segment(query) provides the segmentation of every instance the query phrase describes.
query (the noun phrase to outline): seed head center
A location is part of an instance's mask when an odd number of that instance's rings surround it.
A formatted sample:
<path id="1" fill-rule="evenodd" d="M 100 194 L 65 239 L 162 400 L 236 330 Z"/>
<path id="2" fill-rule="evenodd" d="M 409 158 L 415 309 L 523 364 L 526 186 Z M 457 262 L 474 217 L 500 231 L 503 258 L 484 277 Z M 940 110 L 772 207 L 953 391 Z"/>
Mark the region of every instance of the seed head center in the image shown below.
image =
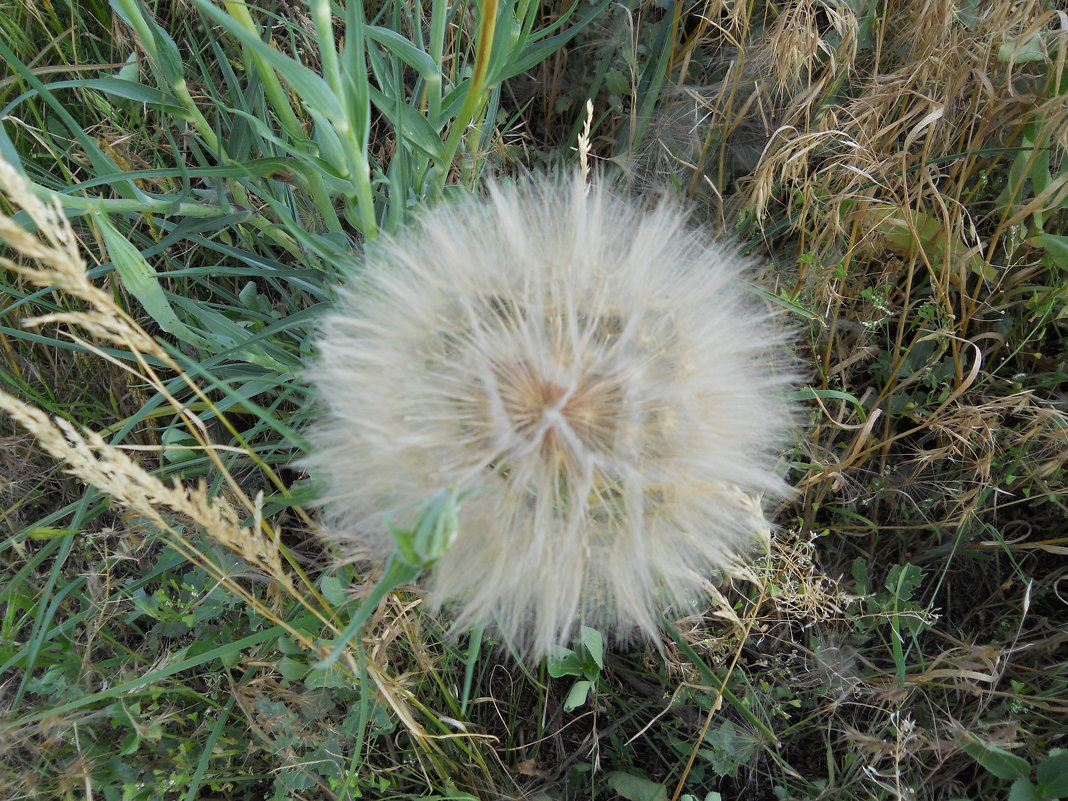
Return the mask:
<path id="1" fill-rule="evenodd" d="M 516 434 L 526 437 L 540 437 L 543 451 L 559 451 L 566 441 L 602 451 L 610 446 L 613 436 L 619 425 L 622 390 L 618 382 L 607 377 L 591 373 L 581 373 L 566 383 L 548 376 L 528 363 L 516 363 L 499 370 L 501 401 Z"/>

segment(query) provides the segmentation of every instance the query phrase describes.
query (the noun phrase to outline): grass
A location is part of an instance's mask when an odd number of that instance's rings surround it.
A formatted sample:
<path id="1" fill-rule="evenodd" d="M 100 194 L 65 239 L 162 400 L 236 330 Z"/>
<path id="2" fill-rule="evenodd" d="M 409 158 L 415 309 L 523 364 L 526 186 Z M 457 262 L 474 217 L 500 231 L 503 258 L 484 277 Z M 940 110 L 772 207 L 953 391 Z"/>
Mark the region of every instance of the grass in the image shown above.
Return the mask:
<path id="1" fill-rule="evenodd" d="M 1065 634 L 1066 321 L 1068 317 L 1068 71 L 1064 16 L 1045 2 L 698 4 L 391 3 L 30 2 L 0 0 L 0 154 L 31 181 L 5 178 L 1 321 L 0 503 L 7 529 L 0 548 L 0 798 L 229 798 L 846 799 L 1068 798 L 1068 639 Z M 388 594 L 332 668 L 318 667 L 354 614 L 351 589 L 377 577 L 350 566 L 330 571 L 306 505 L 315 492 L 290 464 L 305 446 L 307 339 L 361 242 L 402 224 L 417 205 L 475 188 L 482 177 L 570 161 L 592 99 L 591 158 L 636 192 L 665 189 L 688 199 L 701 222 L 739 240 L 765 265 L 759 288 L 791 312 L 807 381 L 797 394 L 808 418 L 787 468 L 798 497 L 778 510 L 771 552 L 724 586 L 706 613 L 671 622 L 667 651 L 598 652 L 596 634 L 585 633 L 568 660 L 519 666 L 480 632 L 452 641 L 410 588 Z M 68 229 L 39 204 L 58 199 L 72 238 L 47 239 Z"/>

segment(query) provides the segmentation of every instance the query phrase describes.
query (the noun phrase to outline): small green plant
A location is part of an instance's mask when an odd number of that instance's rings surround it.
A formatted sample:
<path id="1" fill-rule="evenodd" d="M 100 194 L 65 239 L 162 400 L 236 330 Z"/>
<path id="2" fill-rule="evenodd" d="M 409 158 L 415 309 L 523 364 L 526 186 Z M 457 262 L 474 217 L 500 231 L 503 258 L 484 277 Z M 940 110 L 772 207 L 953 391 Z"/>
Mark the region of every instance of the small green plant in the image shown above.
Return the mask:
<path id="1" fill-rule="evenodd" d="M 577 643 L 574 649 L 557 646 L 547 660 L 547 670 L 552 678 L 575 677 L 579 679 L 572 684 L 564 703 L 565 711 L 570 712 L 582 706 L 586 703 L 590 693 L 595 692 L 604 666 L 604 642 L 602 633 L 594 628 L 583 626 Z"/>
<path id="2" fill-rule="evenodd" d="M 964 751 L 993 776 L 1012 782 L 1005 801 L 1057 801 L 1068 797 L 1068 750 L 1057 748 L 1052 749 L 1044 760 L 1033 770 L 1028 761 L 998 746 L 984 742 L 972 734 L 963 731 L 959 736 L 964 742 Z"/>

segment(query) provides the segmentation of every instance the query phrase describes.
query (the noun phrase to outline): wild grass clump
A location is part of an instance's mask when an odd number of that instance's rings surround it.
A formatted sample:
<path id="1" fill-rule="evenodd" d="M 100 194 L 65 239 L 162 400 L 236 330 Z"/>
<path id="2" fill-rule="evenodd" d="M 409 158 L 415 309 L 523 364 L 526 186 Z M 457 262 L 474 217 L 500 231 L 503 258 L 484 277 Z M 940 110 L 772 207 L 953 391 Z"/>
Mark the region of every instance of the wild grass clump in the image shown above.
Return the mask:
<path id="1" fill-rule="evenodd" d="M 8 530 L 0 546 L 0 796 L 54 799 L 334 798 L 755 799 L 1054 799 L 1068 796 L 1064 573 L 1068 283 L 1066 18 L 1054 2 L 585 4 L 405 3 L 0 2 L 0 154 L 22 177 L 4 172 L 0 389 L 4 392 L 0 497 Z M 466 199 L 490 176 L 506 198 L 512 168 L 568 162 L 575 144 L 646 203 L 650 189 L 690 204 L 694 226 L 722 230 L 751 252 L 758 289 L 807 329 L 794 357 L 808 382 L 789 399 L 807 415 L 785 477 L 799 492 L 764 510 L 773 526 L 770 551 L 708 591 L 710 602 L 662 625 L 664 647 L 604 646 L 613 620 L 593 617 L 546 660 L 513 661 L 492 627 L 456 637 L 409 577 L 364 563 L 336 566 L 305 506 L 318 492 L 298 466 L 313 405 L 301 380 L 337 283 L 349 283 L 354 307 L 372 302 L 357 274 L 414 215 L 493 207 Z M 404 501 L 420 500 L 392 533 L 414 558 L 436 554 L 464 515 L 508 496 L 435 490 L 429 466 L 408 453 Z M 487 299 L 461 314 L 414 319 L 406 306 L 377 329 L 426 330 L 437 351 L 508 342 L 523 312 Z M 489 368 L 499 415 L 516 425 L 529 384 Z M 383 404 L 378 414 L 398 409 L 411 381 L 369 378 Z M 589 500 L 554 488 L 558 515 Z M 402 275 L 428 275 L 429 266 L 395 264 L 399 288 Z M 596 496 L 609 507 L 626 496 L 624 484 Z M 375 506 L 392 503 L 371 475 Z M 604 357 L 615 323 L 594 343 Z"/>

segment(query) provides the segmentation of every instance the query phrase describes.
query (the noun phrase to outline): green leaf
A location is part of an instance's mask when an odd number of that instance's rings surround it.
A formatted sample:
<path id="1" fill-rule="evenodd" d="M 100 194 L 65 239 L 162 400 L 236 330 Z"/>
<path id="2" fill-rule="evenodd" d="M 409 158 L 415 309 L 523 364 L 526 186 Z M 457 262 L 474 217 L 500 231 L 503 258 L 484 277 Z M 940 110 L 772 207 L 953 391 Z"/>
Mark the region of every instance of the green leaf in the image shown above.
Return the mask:
<path id="1" fill-rule="evenodd" d="M 861 402 L 855 395 L 838 390 L 828 389 L 817 389 L 807 385 L 804 389 L 789 393 L 790 399 L 802 401 L 812 399 L 813 397 L 821 399 L 843 400 L 853 405 L 861 419 L 867 421 L 867 411 Z"/>
<path id="2" fill-rule="evenodd" d="M 440 163 L 444 160 L 443 144 L 438 134 L 428 120 L 415 109 L 404 103 L 399 103 L 374 87 L 369 85 L 370 96 L 375 106 L 391 123 L 397 132 L 431 158 Z"/>
<path id="3" fill-rule="evenodd" d="M 913 593 L 922 583 L 923 575 L 922 569 L 911 564 L 893 566 L 888 574 L 885 585 L 891 596 L 901 601 L 910 599 Z"/>
<path id="4" fill-rule="evenodd" d="M 147 14 L 145 8 L 139 3 L 132 0 L 113 0 L 112 7 L 118 16 L 132 28 L 142 40 L 142 44 L 159 67 L 163 77 L 172 87 L 184 82 L 182 60 L 176 44 L 166 31 Z M 152 41 L 143 41 L 148 37 Z"/>
<path id="5" fill-rule="evenodd" d="M 1064 751 L 1053 753 L 1043 762 L 1038 766 L 1036 774 L 1039 792 L 1044 795 L 1051 798 L 1060 798 L 1068 796 L 1068 752 Z"/>
<path id="6" fill-rule="evenodd" d="M 612 771 L 605 778 L 614 791 L 628 801 L 668 801 L 669 796 L 666 788 L 662 784 L 651 781 L 645 778 L 621 771 Z"/>
<path id="7" fill-rule="evenodd" d="M 278 662 L 278 669 L 283 678 L 289 681 L 296 681 L 305 677 L 309 671 L 308 665 L 304 662 L 288 656 L 283 656 Z"/>
<path id="8" fill-rule="evenodd" d="M 603 669 L 604 665 L 604 645 L 603 636 L 599 630 L 584 626 L 581 629 L 581 639 L 583 644 L 596 664 L 598 669 Z"/>
<path id="9" fill-rule="evenodd" d="M 116 75 L 117 79 L 129 82 L 138 83 L 140 68 L 137 51 L 131 51 L 123 67 L 121 67 Z"/>
<path id="10" fill-rule="evenodd" d="M 433 59 L 427 52 L 423 51 L 402 35 L 392 30 L 377 26 L 367 26 L 365 30 L 368 38 L 384 47 L 408 65 L 414 69 L 425 79 L 439 76 L 438 68 Z"/>
<path id="11" fill-rule="evenodd" d="M 579 680 L 573 685 L 564 703 L 564 711 L 570 712 L 586 703 L 589 693 L 593 686 L 591 682 L 586 680 Z"/>
<path id="12" fill-rule="evenodd" d="M 969 741 L 964 746 L 964 750 L 983 767 L 994 776 L 1007 780 L 1026 779 L 1030 773 L 1030 766 L 1027 761 L 997 746 L 985 743 L 973 735 L 964 734 Z"/>
<path id="13" fill-rule="evenodd" d="M 94 139 L 81 128 L 67 109 L 26 66 L 22 64 L 4 42 L 0 40 L 0 62 L 23 78 L 28 84 L 39 92 L 42 98 L 53 110 L 85 152 L 92 164 L 93 171 L 96 177 L 121 174 L 120 169 L 111 158 L 107 156 Z M 25 174 L 21 167 L 21 159 L 0 125 L 0 151 L 8 161 Z M 122 197 L 144 199 L 144 194 L 132 183 L 117 182 L 114 186 L 115 191 Z M 0 118 L 6 117 L 12 111 L 9 103 L 0 113 Z M 66 199 L 61 195 L 55 195 L 61 202 Z"/>
<path id="14" fill-rule="evenodd" d="M 284 374 L 289 368 L 285 362 L 286 356 L 268 342 L 220 312 L 190 298 L 175 295 L 174 304 L 197 323 L 204 334 L 203 338 L 208 342 L 207 348 L 214 354 L 229 352 L 233 356 L 265 368 L 278 375 Z"/>
<path id="15" fill-rule="evenodd" d="M 851 573 L 856 585 L 856 590 L 859 595 L 868 595 L 870 580 L 867 564 L 862 557 L 856 557 L 851 564 Z"/>
<path id="16" fill-rule="evenodd" d="M 119 78 L 107 77 L 95 79 L 85 79 L 58 81 L 44 85 L 43 89 L 52 92 L 58 89 L 71 88 L 93 89 L 106 94 L 157 108 L 170 115 L 186 119 L 190 117 L 188 111 L 173 95 L 139 83 Z M 29 89 L 8 104 L 9 108 L 40 94 L 42 90 Z"/>
<path id="17" fill-rule="evenodd" d="M 335 606 L 343 606 L 349 599 L 345 584 L 337 576 L 326 576 L 321 579 L 319 586 L 320 591 L 325 599 L 331 604 Z"/>
<path id="18" fill-rule="evenodd" d="M 1025 243 L 1034 247 L 1043 249 L 1056 266 L 1063 270 L 1068 270 L 1068 236 L 1049 234 L 1044 233 L 1026 239 Z"/>
<path id="19" fill-rule="evenodd" d="M 160 70 L 164 77 L 172 87 L 185 83 L 184 74 L 184 65 L 176 44 L 166 31 L 154 21 L 150 21 L 155 44 L 156 55 Z"/>
<path id="20" fill-rule="evenodd" d="M 755 753 L 758 747 L 757 741 L 753 736 L 730 721 L 726 719 L 722 724 L 706 733 L 704 739 L 709 748 L 699 750 L 699 755 L 710 762 L 713 771 L 720 776 L 734 776 L 742 765 L 748 763 Z"/>
<path id="21" fill-rule="evenodd" d="M 579 21 L 563 32 L 552 36 L 544 36 L 548 31 L 553 29 L 555 25 L 522 42 L 526 45 L 510 59 L 500 65 L 490 77 L 490 83 L 495 85 L 530 69 L 541 63 L 565 46 L 570 40 L 596 20 L 603 19 L 602 12 L 609 6 L 609 0 L 604 0 L 593 8 Z M 575 2 L 568 13 L 569 14 L 579 5 Z"/>
<path id="22" fill-rule="evenodd" d="M 1042 797 L 1031 782 L 1025 778 L 1019 778 L 1011 785 L 1009 793 L 1007 797 L 1007 801 L 1043 801 Z"/>
<path id="23" fill-rule="evenodd" d="M 610 92 L 621 96 L 625 96 L 629 94 L 631 87 L 630 79 L 619 69 L 612 69 L 605 75 L 605 83 Z"/>
<path id="24" fill-rule="evenodd" d="M 347 178 L 349 171 L 346 147 L 329 121 L 321 114 L 314 110 L 309 111 L 315 123 L 313 134 L 318 151 L 322 159 L 339 175 Z"/>
<path id="25" fill-rule="evenodd" d="M 136 247 L 120 234 L 106 214 L 98 213 L 95 217 L 103 236 L 108 253 L 125 287 L 133 294 L 156 323 L 165 331 L 185 342 L 200 348 L 211 348 L 211 343 L 194 332 L 177 317 L 166 294 L 159 283 L 157 274 Z"/>
<path id="26" fill-rule="evenodd" d="M 922 253 L 935 265 L 947 262 L 951 265 L 961 262 L 974 273 L 985 280 L 992 281 L 997 279 L 999 273 L 959 237 L 947 232 L 942 220 L 938 217 L 920 210 L 895 205 L 881 205 L 870 208 L 864 215 L 864 224 L 887 249 L 910 257 Z"/>
<path id="27" fill-rule="evenodd" d="M 203 454 L 195 447 L 199 444 L 195 438 L 182 428 L 172 425 L 165 430 L 161 436 L 162 454 L 163 461 L 174 464 L 190 460 Z"/>
<path id="28" fill-rule="evenodd" d="M 1049 60 L 1044 37 L 1040 35 L 1034 35 L 1022 43 L 1017 40 L 1004 41 L 999 47 L 997 57 L 999 61 L 1006 63 L 1011 61 L 1017 63 L 1039 62 Z"/>
<path id="29" fill-rule="evenodd" d="M 742 288 L 755 295 L 790 312 L 806 319 L 823 323 L 822 315 L 806 308 L 792 299 L 771 293 L 766 290 L 748 283 L 742 283 Z"/>
<path id="30" fill-rule="evenodd" d="M 10 722 L 17 725 L 27 725 L 54 715 L 60 715 L 88 706 L 92 706 L 103 700 L 120 697 L 130 698 L 135 692 L 144 692 L 147 685 L 159 683 L 168 677 L 187 670 L 209 666 L 216 658 L 229 665 L 235 664 L 242 651 L 275 639 L 284 632 L 281 626 L 272 626 L 239 640 L 230 642 L 192 657 L 168 662 L 165 666 L 151 669 L 131 680 L 116 684 L 103 691 L 81 695 L 73 701 L 54 707 L 34 710 Z"/>
<path id="31" fill-rule="evenodd" d="M 353 689 L 353 681 L 341 671 L 333 668 L 322 669 L 318 668 L 311 668 L 304 678 L 304 686 L 310 689 L 326 688 L 335 689 Z"/>
<path id="32" fill-rule="evenodd" d="M 111 95 L 158 108 L 168 114 L 184 118 L 189 116 L 187 111 L 176 97 L 170 94 L 137 82 L 119 78 L 105 77 L 103 78 L 64 82 L 99 91 Z M 49 88 L 56 88 L 53 83 Z"/>
<path id="33" fill-rule="evenodd" d="M 558 678 L 565 676 L 582 676 L 582 664 L 579 655 L 572 650 L 560 647 L 547 659 L 547 669 L 551 677 Z"/>
<path id="34" fill-rule="evenodd" d="M 348 645 L 381 602 L 390 592 L 417 579 L 421 570 L 404 561 L 396 550 L 387 561 L 384 573 L 367 596 L 363 598 L 339 637 L 335 640 L 328 656 L 316 663 L 314 669 L 328 669 L 337 661 Z"/>
<path id="35" fill-rule="evenodd" d="M 80 533 L 78 529 L 57 528 L 44 526 L 36 526 L 29 528 L 26 532 L 26 536 L 32 539 L 43 540 L 67 536 Z"/>

